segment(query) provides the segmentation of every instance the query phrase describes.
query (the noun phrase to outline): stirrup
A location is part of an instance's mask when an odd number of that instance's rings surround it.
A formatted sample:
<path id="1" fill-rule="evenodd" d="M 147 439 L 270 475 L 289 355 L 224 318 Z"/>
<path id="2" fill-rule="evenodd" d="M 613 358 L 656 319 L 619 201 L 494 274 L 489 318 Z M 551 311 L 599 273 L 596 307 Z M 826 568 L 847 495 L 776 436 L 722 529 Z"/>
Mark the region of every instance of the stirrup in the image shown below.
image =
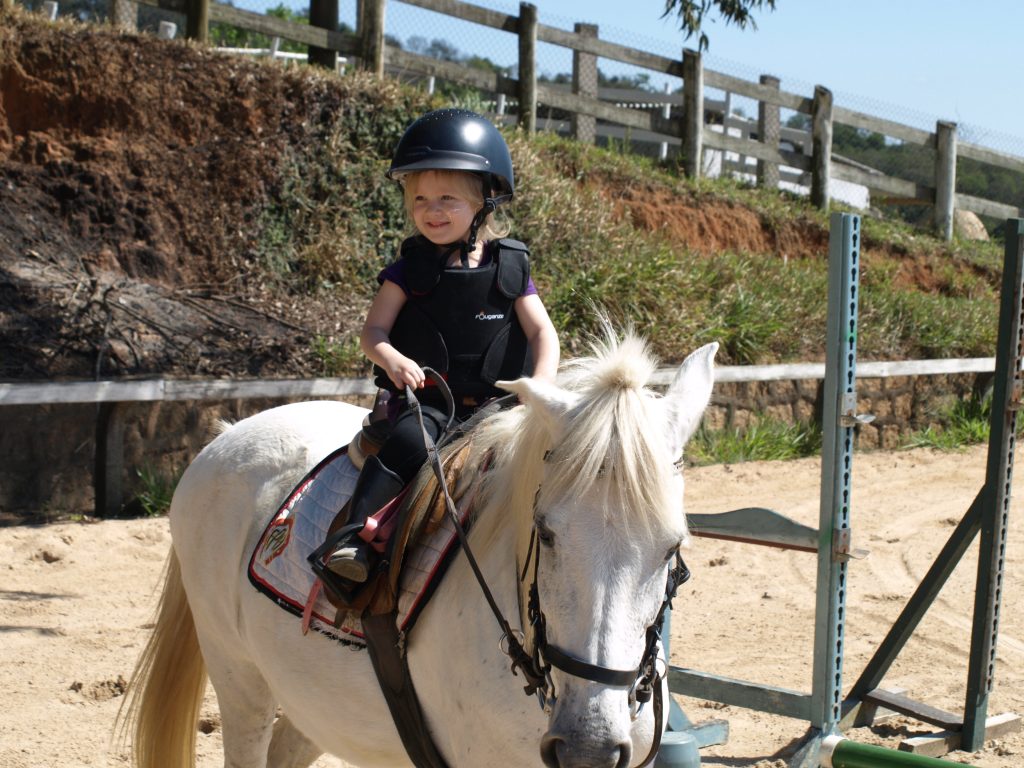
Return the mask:
<path id="1" fill-rule="evenodd" d="M 343 546 L 337 549 L 326 558 L 325 568 L 335 574 L 354 583 L 360 583 L 365 582 L 369 579 L 372 568 L 372 557 L 368 549 L 370 545 L 360 540 L 361 544 Z"/>
<path id="2" fill-rule="evenodd" d="M 370 580 L 374 568 L 370 568 L 365 581 L 359 582 L 348 579 L 330 570 L 328 564 L 330 556 L 338 550 L 348 546 L 354 538 L 362 545 L 362 540 L 358 538 L 358 534 L 364 527 L 364 523 L 355 523 L 341 527 L 330 536 L 306 558 L 314 573 L 333 594 L 343 603 L 352 604 Z M 375 566 L 381 567 L 380 561 Z"/>

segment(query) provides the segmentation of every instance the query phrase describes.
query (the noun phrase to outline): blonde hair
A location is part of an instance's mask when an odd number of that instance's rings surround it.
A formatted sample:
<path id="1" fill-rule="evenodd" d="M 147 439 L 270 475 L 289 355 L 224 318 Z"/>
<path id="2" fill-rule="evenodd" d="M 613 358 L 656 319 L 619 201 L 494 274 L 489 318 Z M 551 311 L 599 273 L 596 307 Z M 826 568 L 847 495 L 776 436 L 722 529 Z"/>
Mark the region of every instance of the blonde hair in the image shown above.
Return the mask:
<path id="1" fill-rule="evenodd" d="M 413 171 L 402 175 L 399 179 L 403 189 L 404 201 L 408 218 L 412 222 L 412 208 L 415 197 L 417 180 L 422 173 L 432 172 L 451 182 L 461 196 L 470 201 L 479 201 L 477 211 L 481 207 L 485 192 L 483 179 L 480 175 L 465 171 L 440 169 L 429 171 Z M 499 239 L 508 236 L 512 228 L 506 216 L 491 212 L 477 230 L 477 242 Z"/>

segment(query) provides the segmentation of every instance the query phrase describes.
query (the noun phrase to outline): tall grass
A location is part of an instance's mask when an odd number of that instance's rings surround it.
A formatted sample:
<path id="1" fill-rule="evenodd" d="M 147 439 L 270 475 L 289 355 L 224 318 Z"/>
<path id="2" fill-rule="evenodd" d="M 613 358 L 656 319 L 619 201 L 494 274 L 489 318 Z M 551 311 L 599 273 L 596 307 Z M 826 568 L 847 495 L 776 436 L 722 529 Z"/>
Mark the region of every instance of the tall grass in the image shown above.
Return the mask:
<path id="1" fill-rule="evenodd" d="M 819 424 L 809 423 L 790 424 L 771 417 L 762 416 L 745 429 L 729 428 L 713 430 L 701 427 L 687 446 L 686 455 L 689 462 L 699 465 L 764 460 L 781 460 L 820 455 L 822 444 L 822 432 Z"/>
<path id="2" fill-rule="evenodd" d="M 766 232 L 798 219 L 802 227 L 827 229 L 827 216 L 791 194 L 754 189 L 730 180 L 687 180 L 673 167 L 613 150 L 600 149 L 546 134 L 507 133 L 516 172 L 516 196 L 509 208 L 513 235 L 531 246 L 531 272 L 559 332 L 567 357 L 582 351 L 598 323 L 592 307 L 602 308 L 615 322 L 630 322 L 649 339 L 656 354 L 667 363 L 679 362 L 698 345 L 715 339 L 721 343 L 720 362 L 726 365 L 823 360 L 827 305 L 827 256 L 784 259 L 775 253 L 724 252 L 710 255 L 688 251 L 664 233 L 636 227 L 618 198 L 621 189 L 641 201 L 648 189 L 660 199 L 678 198 L 696 209 L 709 202 L 752 210 Z M 443 104 L 391 83 L 382 95 L 370 81 L 342 79 L 344 91 L 324 113 L 318 141 L 286 149 L 280 182 L 260 221 L 256 259 L 284 290 L 354 296 L 351 314 L 363 313 L 377 286 L 374 276 L 395 254 L 408 229 L 398 190 L 383 178 L 393 148 L 406 124 L 427 109 Z M 998 245 L 944 244 L 908 226 L 864 216 L 859 353 L 866 360 L 990 355 L 994 342 L 1000 255 Z M 363 368 L 341 341 L 311 344 L 312 363 L 337 375 L 355 375 Z M 918 280 L 918 272 L 929 275 L 930 284 Z"/>
<path id="3" fill-rule="evenodd" d="M 969 445 L 984 443 L 989 440 L 992 398 L 991 395 L 983 397 L 977 396 L 954 402 L 947 412 L 939 415 L 940 425 L 930 426 L 911 435 L 906 442 L 907 447 L 929 447 L 947 451 L 961 449 Z"/>

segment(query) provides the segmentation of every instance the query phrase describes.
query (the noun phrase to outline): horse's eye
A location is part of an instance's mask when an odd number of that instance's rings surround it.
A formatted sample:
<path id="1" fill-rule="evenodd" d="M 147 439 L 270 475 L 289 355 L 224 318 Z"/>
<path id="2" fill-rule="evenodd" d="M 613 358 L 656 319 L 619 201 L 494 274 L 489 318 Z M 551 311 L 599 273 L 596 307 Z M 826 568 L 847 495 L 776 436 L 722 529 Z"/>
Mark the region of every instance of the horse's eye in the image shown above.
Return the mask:
<path id="1" fill-rule="evenodd" d="M 553 545 L 555 537 L 553 532 L 546 526 L 543 523 L 537 522 L 537 537 L 542 544 L 548 547 Z"/>

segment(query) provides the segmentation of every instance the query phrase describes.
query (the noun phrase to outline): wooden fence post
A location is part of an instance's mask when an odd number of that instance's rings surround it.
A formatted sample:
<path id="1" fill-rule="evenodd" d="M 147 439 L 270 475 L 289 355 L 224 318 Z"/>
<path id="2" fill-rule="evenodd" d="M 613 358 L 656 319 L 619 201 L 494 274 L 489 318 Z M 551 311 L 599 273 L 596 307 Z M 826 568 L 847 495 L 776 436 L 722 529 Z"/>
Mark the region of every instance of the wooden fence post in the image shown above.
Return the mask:
<path id="1" fill-rule="evenodd" d="M 938 121 L 936 128 L 936 146 L 935 181 L 936 191 L 933 218 L 936 234 L 947 242 L 952 239 L 954 226 L 955 192 L 957 152 L 957 123 Z"/>
<path id="2" fill-rule="evenodd" d="M 780 129 L 780 109 L 778 105 L 760 100 L 758 110 L 758 136 L 760 143 L 775 150 L 779 149 Z M 775 190 L 779 187 L 780 176 L 778 164 L 763 160 L 758 160 L 757 169 L 758 185 L 764 188 Z M 781 82 L 779 78 L 769 75 L 760 75 L 760 84 L 779 91 Z"/>
<path id="3" fill-rule="evenodd" d="M 829 210 L 830 202 L 829 184 L 833 133 L 833 96 L 830 90 L 822 86 L 815 86 L 812 113 L 812 144 L 813 148 L 812 165 L 811 200 L 812 204 L 825 211 Z"/>
<path id="4" fill-rule="evenodd" d="M 337 0 L 310 0 L 310 25 L 337 32 L 338 27 L 339 5 Z M 308 63 L 334 71 L 336 71 L 337 67 L 338 55 L 337 51 L 317 46 L 308 46 Z"/>
<path id="5" fill-rule="evenodd" d="M 110 19 L 115 28 L 128 32 L 136 32 L 138 28 L 138 8 L 137 3 L 132 0 L 112 0 Z"/>
<path id="6" fill-rule="evenodd" d="M 123 505 L 124 441 L 124 404 L 115 402 L 103 402 L 98 405 L 95 437 L 96 445 L 94 459 L 94 505 L 96 517 L 110 518 L 120 513 Z"/>
<path id="7" fill-rule="evenodd" d="M 519 53 L 518 74 L 519 126 L 530 135 L 536 131 L 537 98 L 536 69 L 536 49 L 538 18 L 536 5 L 521 1 L 519 14 L 518 33 Z"/>
<path id="8" fill-rule="evenodd" d="M 202 43 L 209 43 L 209 0 L 186 0 L 186 37 Z"/>
<path id="9" fill-rule="evenodd" d="M 363 0 L 361 37 L 362 41 L 362 65 L 364 69 L 373 73 L 379 78 L 383 78 L 384 70 L 384 58 L 385 8 L 386 0 Z"/>
<path id="10" fill-rule="evenodd" d="M 691 49 L 685 49 L 683 53 L 684 107 L 682 146 L 684 173 L 691 178 L 700 178 L 702 169 L 702 156 L 704 113 L 703 80 L 702 58 L 700 53 Z"/>
<path id="11" fill-rule="evenodd" d="M 573 94 L 594 98 L 598 98 L 598 77 L 597 56 L 573 50 Z M 595 143 L 597 136 L 595 117 L 572 112 L 572 128 L 573 136 L 578 142 Z M 575 23 L 573 32 L 582 37 L 596 38 L 598 34 L 598 25 L 582 23 Z"/>

